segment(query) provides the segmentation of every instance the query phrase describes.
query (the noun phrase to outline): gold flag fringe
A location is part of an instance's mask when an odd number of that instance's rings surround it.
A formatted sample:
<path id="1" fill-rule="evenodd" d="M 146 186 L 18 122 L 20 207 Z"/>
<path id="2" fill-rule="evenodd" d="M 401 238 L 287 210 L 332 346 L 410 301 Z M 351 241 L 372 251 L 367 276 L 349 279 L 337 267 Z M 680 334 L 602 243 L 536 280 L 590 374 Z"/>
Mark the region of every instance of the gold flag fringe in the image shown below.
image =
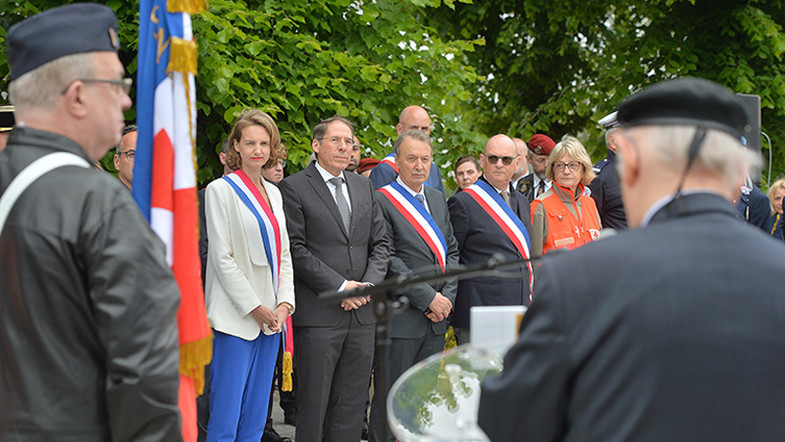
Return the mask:
<path id="1" fill-rule="evenodd" d="M 206 10 L 206 0 L 168 0 L 167 5 L 167 11 L 171 13 L 185 13 L 194 14 Z"/>
<path id="2" fill-rule="evenodd" d="M 288 352 L 284 352 L 282 364 L 282 391 L 292 391 L 293 387 L 292 375 L 293 371 L 293 365 L 291 352 L 286 351 Z"/>
<path id="3" fill-rule="evenodd" d="M 170 40 L 170 47 L 169 62 L 167 68 L 167 73 L 174 72 L 197 74 L 197 46 L 196 42 L 173 37 Z"/>
<path id="4" fill-rule="evenodd" d="M 180 362 L 179 373 L 193 380 L 195 393 L 196 396 L 201 395 L 204 390 L 205 378 L 205 366 L 209 364 L 212 358 L 212 332 L 207 337 L 194 341 L 180 345 Z"/>

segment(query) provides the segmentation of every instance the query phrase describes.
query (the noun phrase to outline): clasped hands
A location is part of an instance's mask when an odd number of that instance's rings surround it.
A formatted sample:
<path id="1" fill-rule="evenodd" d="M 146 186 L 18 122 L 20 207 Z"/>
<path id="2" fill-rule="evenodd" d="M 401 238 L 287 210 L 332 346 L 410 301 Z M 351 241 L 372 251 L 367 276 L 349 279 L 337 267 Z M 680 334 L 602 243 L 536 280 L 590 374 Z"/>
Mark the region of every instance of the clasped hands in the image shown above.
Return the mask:
<path id="1" fill-rule="evenodd" d="M 424 312 L 425 316 L 433 322 L 440 322 L 448 318 L 452 308 L 452 304 L 450 300 L 442 295 L 440 292 L 437 292 L 434 298 L 431 302 L 428 308 Z"/>
<path id="2" fill-rule="evenodd" d="M 370 296 L 364 296 L 362 297 L 356 297 L 343 299 L 340 305 L 346 311 L 357 309 L 366 304 L 371 300 Z M 352 290 L 358 288 L 367 286 L 369 284 L 365 283 L 351 280 L 348 280 L 345 285 L 343 291 Z"/>
<path id="3" fill-rule="evenodd" d="M 289 309 L 286 305 L 281 304 L 274 311 L 262 304 L 250 312 L 252 316 L 263 330 L 265 325 L 274 333 L 280 333 L 289 315 Z"/>

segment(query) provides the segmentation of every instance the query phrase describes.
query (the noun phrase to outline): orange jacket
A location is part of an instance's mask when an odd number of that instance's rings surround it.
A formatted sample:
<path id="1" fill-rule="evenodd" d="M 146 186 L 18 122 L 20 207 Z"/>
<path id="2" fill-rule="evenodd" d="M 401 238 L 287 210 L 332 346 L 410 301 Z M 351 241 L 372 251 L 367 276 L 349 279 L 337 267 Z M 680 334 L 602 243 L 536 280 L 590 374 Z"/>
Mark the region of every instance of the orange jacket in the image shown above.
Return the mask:
<path id="1" fill-rule="evenodd" d="M 580 204 L 580 218 L 577 219 L 562 201 L 557 193 L 555 192 L 541 200 L 535 199 L 531 205 L 531 211 L 533 215 L 538 205 L 542 204 L 545 211 L 545 217 L 547 225 L 547 236 L 544 242 L 543 255 L 553 249 L 565 248 L 572 249 L 597 239 L 601 228 L 598 219 L 598 212 L 594 200 L 582 193 L 577 199 Z"/>

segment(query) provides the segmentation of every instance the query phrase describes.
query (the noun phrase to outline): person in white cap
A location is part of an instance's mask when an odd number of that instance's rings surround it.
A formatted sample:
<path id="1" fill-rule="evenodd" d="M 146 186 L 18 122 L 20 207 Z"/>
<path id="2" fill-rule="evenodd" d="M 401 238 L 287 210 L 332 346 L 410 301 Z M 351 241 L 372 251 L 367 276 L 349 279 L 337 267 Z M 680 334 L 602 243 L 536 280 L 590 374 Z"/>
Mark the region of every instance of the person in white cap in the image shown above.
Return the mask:
<path id="1" fill-rule="evenodd" d="M 589 185 L 590 195 L 595 201 L 599 212 L 603 228 L 610 228 L 616 230 L 627 230 L 627 221 L 622 198 L 618 172 L 616 165 L 616 153 L 619 122 L 617 120 L 617 112 L 613 112 L 600 120 L 599 124 L 606 129 L 605 138 L 607 149 L 607 157 L 595 165 L 593 169 L 597 175 Z"/>

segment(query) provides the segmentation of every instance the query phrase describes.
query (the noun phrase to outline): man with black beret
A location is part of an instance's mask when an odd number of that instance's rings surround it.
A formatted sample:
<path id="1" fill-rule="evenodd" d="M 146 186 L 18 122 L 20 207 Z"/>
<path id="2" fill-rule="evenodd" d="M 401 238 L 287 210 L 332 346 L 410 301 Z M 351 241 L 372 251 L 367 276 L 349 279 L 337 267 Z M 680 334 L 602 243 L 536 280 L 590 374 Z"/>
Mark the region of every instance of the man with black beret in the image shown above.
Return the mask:
<path id="1" fill-rule="evenodd" d="M 10 27 L 6 39 L 11 78 L 8 95 L 15 108 L 16 125 L 0 158 L 0 409 L 0 440 L 103 441 L 182 441 L 178 408 L 179 356 L 176 317 L 180 294 L 165 258 L 164 246 L 147 225 L 127 189 L 109 174 L 96 170 L 93 164 L 120 141 L 124 110 L 130 108 L 129 84 L 118 56 L 117 21 L 112 9 L 96 4 L 74 4 L 44 11 Z"/>
<path id="2" fill-rule="evenodd" d="M 493 441 L 700 441 L 785 440 L 785 296 L 777 288 L 785 285 L 785 247 L 761 232 L 739 222 L 730 203 L 749 165 L 758 160 L 741 145 L 738 137 L 747 123 L 743 107 L 731 91 L 708 80 L 688 78 L 660 82 L 626 99 L 619 108 L 620 135 L 618 142 L 621 183 L 630 230 L 571 251 L 544 257 L 535 284 L 533 301 L 522 322 L 519 340 L 505 357 L 503 375 L 483 382 L 478 423 Z"/>

